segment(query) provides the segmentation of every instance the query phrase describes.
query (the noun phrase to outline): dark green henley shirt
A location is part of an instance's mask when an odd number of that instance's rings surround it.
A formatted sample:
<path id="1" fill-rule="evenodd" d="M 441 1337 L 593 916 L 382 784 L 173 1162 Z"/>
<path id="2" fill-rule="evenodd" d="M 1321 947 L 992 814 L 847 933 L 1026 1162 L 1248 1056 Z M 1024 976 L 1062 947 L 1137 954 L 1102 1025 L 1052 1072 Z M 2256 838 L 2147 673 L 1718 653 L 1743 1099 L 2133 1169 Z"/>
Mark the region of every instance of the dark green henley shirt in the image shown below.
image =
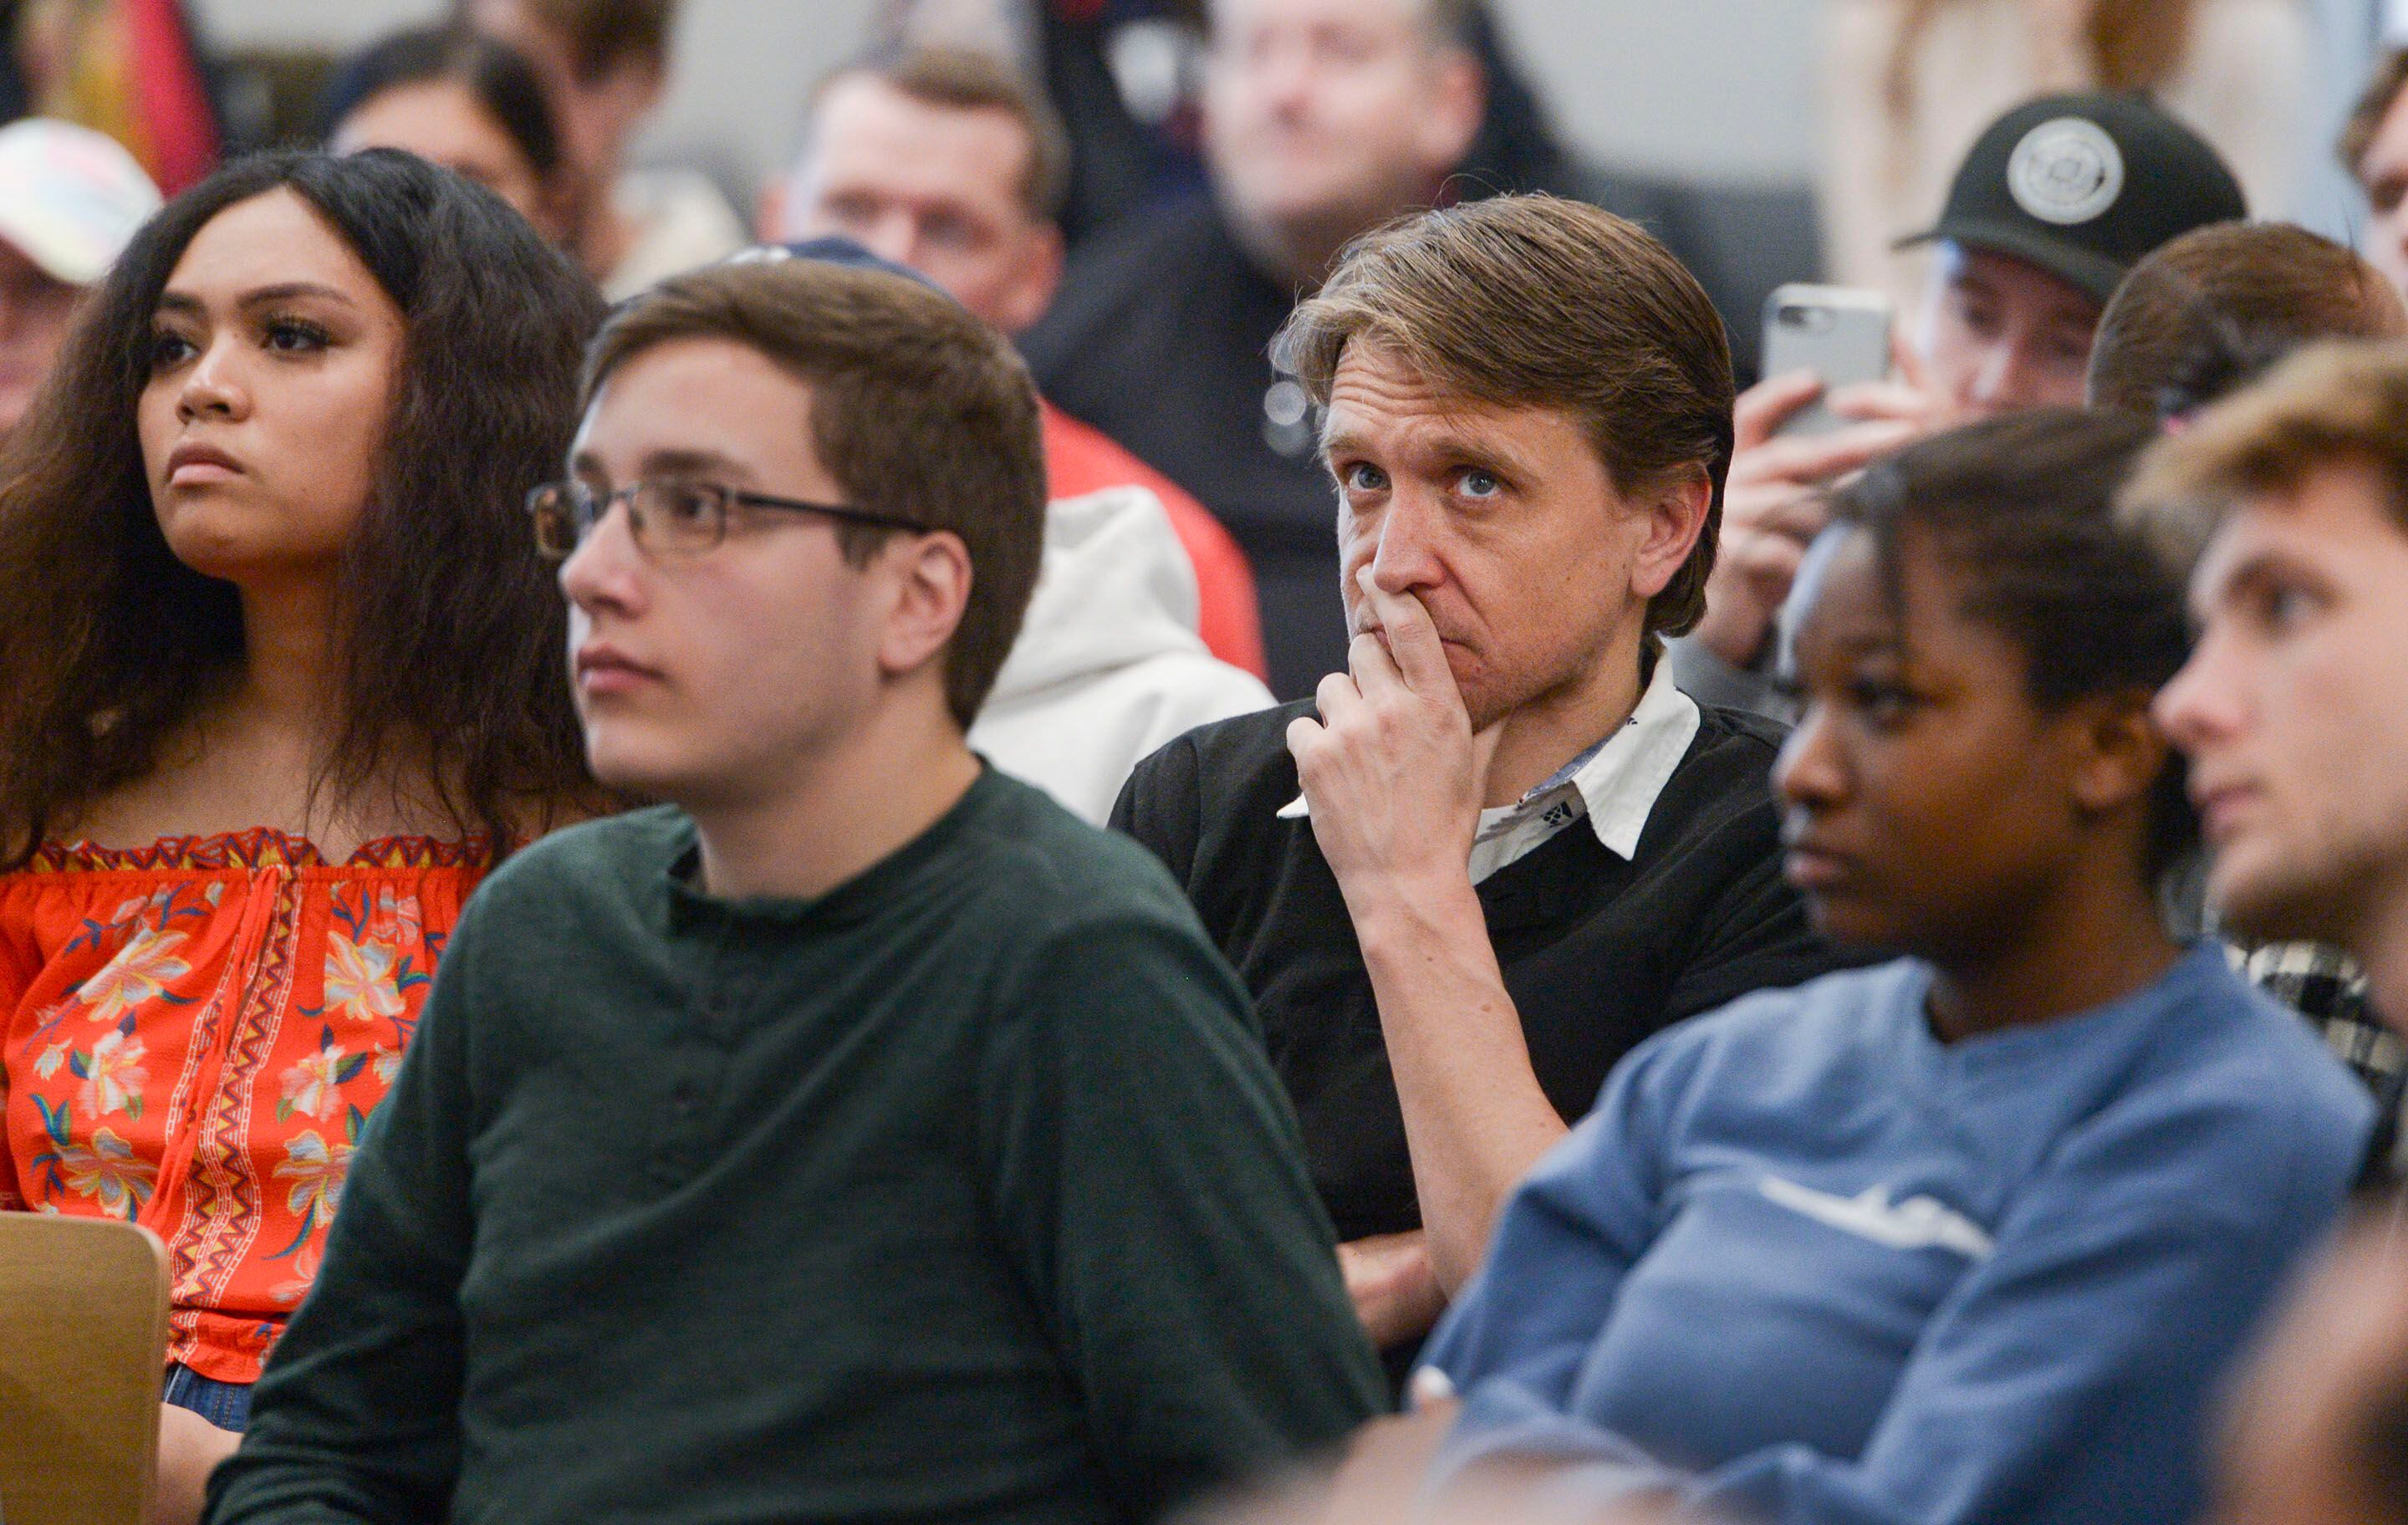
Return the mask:
<path id="1" fill-rule="evenodd" d="M 565 831 L 515 856 L 463 914 L 401 1076 L 361 1143 L 320 1277 L 260 1383 L 246 1444 L 212 1482 L 211 1521 L 739 1522 L 865 1520 L 1142 1520 L 1211 1487 L 1339 1439 L 1382 1403 L 1379 1374 L 1346 1299 L 1289 1108 L 1263 1057 L 1243 992 L 1158 864 L 989 769 L 947 816 L 897 854 L 814 902 L 717 901 L 693 892 L 694 825 L 665 807 Z"/>

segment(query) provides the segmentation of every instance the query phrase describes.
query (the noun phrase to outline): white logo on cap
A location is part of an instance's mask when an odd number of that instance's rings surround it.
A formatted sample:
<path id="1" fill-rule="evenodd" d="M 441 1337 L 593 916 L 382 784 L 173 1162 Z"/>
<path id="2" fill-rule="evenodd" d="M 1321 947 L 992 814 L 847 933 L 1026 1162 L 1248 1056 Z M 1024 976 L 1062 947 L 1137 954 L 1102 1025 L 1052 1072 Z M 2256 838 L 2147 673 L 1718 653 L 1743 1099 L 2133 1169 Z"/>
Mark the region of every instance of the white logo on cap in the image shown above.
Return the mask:
<path id="1" fill-rule="evenodd" d="M 2106 212 L 2117 200 L 2125 180 L 2123 157 L 2112 137 L 2094 122 L 2075 116 L 2045 122 L 2027 134 L 2013 151 L 2007 168 L 2008 188 L 2017 204 L 2034 219 L 2066 227 L 2088 222 Z"/>

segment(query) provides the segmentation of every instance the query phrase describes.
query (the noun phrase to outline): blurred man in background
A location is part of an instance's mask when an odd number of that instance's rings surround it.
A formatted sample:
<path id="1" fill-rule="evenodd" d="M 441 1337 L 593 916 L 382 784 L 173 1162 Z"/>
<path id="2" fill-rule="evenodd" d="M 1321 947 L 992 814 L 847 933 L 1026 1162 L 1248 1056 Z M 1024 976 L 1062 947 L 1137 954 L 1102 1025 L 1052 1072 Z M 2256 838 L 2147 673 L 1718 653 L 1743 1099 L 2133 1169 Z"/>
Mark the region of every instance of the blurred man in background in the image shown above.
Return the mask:
<path id="1" fill-rule="evenodd" d="M 1779 714 L 1786 708 L 1770 680 L 1776 620 L 1807 548 L 1826 523 L 1819 497 L 1827 484 L 1928 431 L 2030 408 L 2082 405 L 2094 335 L 2106 303 L 2128 271 L 2153 250 L 2189 230 L 2247 215 L 2239 183 L 2206 141 L 2139 95 L 2095 94 L 2044 96 L 2011 110 L 1983 134 L 1959 168 L 1938 223 L 1903 242 L 1936 246 L 1922 306 L 1905 324 L 1899 380 L 1836 391 L 1829 408 L 1851 424 L 1823 434 L 1780 437 L 1782 426 L 1823 394 L 1822 381 L 1808 373 L 1769 378 L 1741 396 L 1721 549 L 1703 622 L 1670 649 L 1677 680 L 1699 698 Z"/>
<path id="2" fill-rule="evenodd" d="M 113 140 L 96 132 L 49 119 L 31 117 L 0 128 L 0 436 L 13 429 L 25 413 L 52 366 L 82 291 L 103 275 L 138 227 L 160 206 L 160 194 L 134 159 Z"/>
<path id="3" fill-rule="evenodd" d="M 457 15 L 468 24 L 523 54 L 542 77 L 577 183 L 576 252 L 609 298 L 622 300 L 666 278 L 720 259 L 744 244 L 744 227 L 710 181 L 691 170 L 655 169 L 631 173 L 624 168 L 628 146 L 665 94 L 678 0 L 456 0 Z"/>
<path id="4" fill-rule="evenodd" d="M 1206 66 L 1205 148 L 1214 194 L 1115 229 L 1098 238 L 1073 266 L 1059 302 L 1024 344 L 1042 388 L 1066 410 L 1102 429 L 1194 492 L 1233 532 L 1254 564 L 1273 691 L 1296 698 L 1345 662 L 1346 632 L 1340 613 L 1334 503 L 1305 389 L 1272 368 L 1268 346 L 1300 295 L 1315 289 L 1347 240 L 1404 212 L 1437 202 L 1483 122 L 1485 76 L 1465 39 L 1461 0 L 1213 0 Z"/>
<path id="5" fill-rule="evenodd" d="M 1008 64 L 984 52 L 928 48 L 873 53 L 829 75 L 814 94 L 805 147 L 788 179 L 766 190 L 760 212 L 763 237 L 782 242 L 833 236 L 850 238 L 880 257 L 917 271 L 996 328 L 1016 336 L 1035 323 L 1054 299 L 1062 273 L 1062 237 L 1054 219 L 1068 178 L 1068 145 L 1051 108 Z M 1141 486 L 1160 500 L 1194 569 L 1198 602 L 1192 625 L 1213 655 L 1259 677 L 1265 669 L 1253 577 L 1243 554 L 1227 531 L 1183 490 L 1096 431 L 1047 404 L 1043 410 L 1050 493 L 1058 501 L 1112 487 Z"/>

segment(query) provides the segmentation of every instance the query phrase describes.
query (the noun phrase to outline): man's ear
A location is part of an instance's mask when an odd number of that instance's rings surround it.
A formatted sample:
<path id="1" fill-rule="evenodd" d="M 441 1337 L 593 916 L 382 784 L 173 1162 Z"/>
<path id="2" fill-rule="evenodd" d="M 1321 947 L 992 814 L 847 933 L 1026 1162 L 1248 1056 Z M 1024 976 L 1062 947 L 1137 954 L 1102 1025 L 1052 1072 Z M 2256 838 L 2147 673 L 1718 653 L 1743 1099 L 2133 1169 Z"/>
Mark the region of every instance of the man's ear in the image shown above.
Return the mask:
<path id="1" fill-rule="evenodd" d="M 1465 48 L 1450 45 L 1439 49 L 1431 69 L 1432 89 L 1418 107 L 1417 141 L 1423 167 L 1433 180 L 1455 171 L 1462 162 L 1484 120 L 1487 102 L 1486 73 L 1476 56 Z"/>
<path id="2" fill-rule="evenodd" d="M 1034 224 L 1025 234 L 1011 282 L 1004 294 L 996 315 L 1003 333 L 1015 336 L 1035 325 L 1051 306 L 1062 281 L 1065 259 L 1064 238 L 1058 224 L 1049 220 Z"/>
<path id="3" fill-rule="evenodd" d="M 893 596 L 888 604 L 878 653 L 882 671 L 891 678 L 901 678 L 939 658 L 955 635 L 966 610 L 973 581 L 970 555 L 961 537 L 948 530 L 899 538 L 882 553 L 892 559 Z"/>
<path id="4" fill-rule="evenodd" d="M 2171 745 L 2150 714 L 2151 693 L 2141 688 L 2114 694 L 2092 696 L 2076 701 L 2064 715 L 2075 751 L 2071 784 L 2076 803 L 2086 812 L 2105 814 L 2145 800 L 2168 764 Z"/>
<path id="5" fill-rule="evenodd" d="M 1713 500 L 1713 484 L 1702 466 L 1670 476 L 1654 489 L 1644 510 L 1646 527 L 1632 562 L 1632 592 L 1643 599 L 1659 595 L 1687 561 L 1702 533 Z"/>

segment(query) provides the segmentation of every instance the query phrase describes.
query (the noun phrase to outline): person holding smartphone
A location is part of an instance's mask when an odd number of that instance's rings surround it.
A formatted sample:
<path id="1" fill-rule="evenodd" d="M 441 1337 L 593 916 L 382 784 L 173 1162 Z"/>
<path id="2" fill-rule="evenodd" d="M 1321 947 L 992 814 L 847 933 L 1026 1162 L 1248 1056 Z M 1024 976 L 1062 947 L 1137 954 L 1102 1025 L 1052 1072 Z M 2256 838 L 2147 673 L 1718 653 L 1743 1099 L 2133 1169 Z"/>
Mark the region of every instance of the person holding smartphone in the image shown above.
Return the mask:
<path id="1" fill-rule="evenodd" d="M 1700 625 L 1669 648 L 1677 683 L 1699 699 L 1778 715 L 1787 708 L 1770 682 L 1777 620 L 1808 545 L 1827 522 L 1821 499 L 1827 484 L 1933 430 L 2033 408 L 2081 405 L 2092 338 L 2107 299 L 2135 263 L 2186 231 L 2247 215 L 2239 183 L 2210 145 L 2162 110 L 2132 94 L 2043 95 L 2004 115 L 1981 137 L 1958 170 L 1939 222 L 1902 242 L 1934 244 L 1936 252 L 1920 307 L 1896 348 L 1894 375 L 1878 379 L 1777 371 L 1739 397 L 1720 549 Z M 1795 429 L 1795 420 L 1817 405 L 1845 424 L 1809 436 Z"/>

